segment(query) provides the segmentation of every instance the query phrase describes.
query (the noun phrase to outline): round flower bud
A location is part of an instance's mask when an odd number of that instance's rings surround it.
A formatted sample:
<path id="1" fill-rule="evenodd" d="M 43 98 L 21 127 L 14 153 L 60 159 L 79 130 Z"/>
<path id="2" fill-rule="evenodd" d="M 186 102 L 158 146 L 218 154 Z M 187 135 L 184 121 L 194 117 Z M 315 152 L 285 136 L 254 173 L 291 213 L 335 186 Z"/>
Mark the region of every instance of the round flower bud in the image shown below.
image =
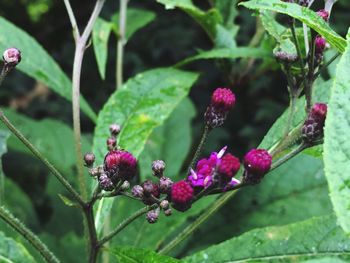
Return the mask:
<path id="1" fill-rule="evenodd" d="M 151 205 L 157 202 L 158 201 L 154 199 L 160 197 L 160 193 L 158 185 L 149 180 L 147 180 L 142 184 L 144 195 L 143 200 L 142 200 L 144 204 L 149 205 Z"/>
<path id="2" fill-rule="evenodd" d="M 164 215 L 167 216 L 171 216 L 172 215 L 172 211 L 170 208 L 166 210 L 164 210 Z"/>
<path id="3" fill-rule="evenodd" d="M 121 150 L 115 150 L 107 153 L 104 160 L 104 167 L 107 172 L 109 172 L 111 178 L 116 178 L 122 180 L 131 180 L 136 173 L 137 165 L 137 161 L 135 157 L 129 152 Z"/>
<path id="4" fill-rule="evenodd" d="M 163 200 L 162 202 L 161 200 L 160 206 L 163 210 L 167 210 L 169 207 L 169 201 L 167 200 Z"/>
<path id="5" fill-rule="evenodd" d="M 244 174 L 243 180 L 251 184 L 255 184 L 259 182 L 260 182 L 261 178 L 270 170 L 272 162 L 272 157 L 266 150 L 262 149 L 252 149 L 245 155 L 243 163 L 244 163 L 245 170 L 246 170 Z"/>
<path id="6" fill-rule="evenodd" d="M 159 208 L 157 208 L 157 209 L 149 211 L 146 215 L 146 218 L 148 222 L 152 224 L 157 222 L 157 221 L 159 217 Z"/>
<path id="7" fill-rule="evenodd" d="M 99 167 L 91 167 L 93 168 L 89 168 L 89 174 L 93 177 L 99 176 L 101 174 L 98 168 Z"/>
<path id="8" fill-rule="evenodd" d="M 108 138 L 106 142 L 107 146 L 107 148 L 110 152 L 111 151 L 116 147 L 116 139 L 113 137 L 109 137 L 111 138 Z"/>
<path id="9" fill-rule="evenodd" d="M 136 185 L 132 188 L 131 193 L 134 197 L 141 198 L 143 198 L 144 194 L 143 191 L 144 191 L 142 186 L 138 185 Z"/>
<path id="10" fill-rule="evenodd" d="M 218 171 L 224 180 L 225 181 L 230 181 L 232 177 L 236 175 L 240 168 L 240 162 L 238 158 L 229 153 L 226 153 L 221 159 L 221 161 L 218 167 Z"/>
<path id="11" fill-rule="evenodd" d="M 159 180 L 159 188 L 160 192 L 164 194 L 168 194 L 170 190 L 173 183 L 173 182 L 170 178 L 162 176 Z"/>
<path id="12" fill-rule="evenodd" d="M 87 153 L 84 155 L 84 159 L 86 166 L 91 167 L 93 164 L 95 160 L 95 155 L 92 153 Z"/>
<path id="13" fill-rule="evenodd" d="M 18 64 L 20 63 L 21 59 L 21 51 L 16 48 L 8 48 L 10 49 L 6 49 L 3 54 L 3 58 L 5 65 L 9 66 L 14 67 Z"/>
<path id="14" fill-rule="evenodd" d="M 205 118 L 206 125 L 210 127 L 211 128 L 215 128 L 221 126 L 224 122 L 229 111 L 231 110 L 235 103 L 235 96 L 230 89 L 224 88 L 217 88 L 214 92 L 211 99 L 211 102 L 206 111 L 204 116 Z"/>
<path id="15" fill-rule="evenodd" d="M 322 54 L 324 50 L 326 47 L 327 42 L 326 41 L 323 37 L 319 36 L 317 36 L 315 40 L 315 53 L 318 54 Z"/>
<path id="16" fill-rule="evenodd" d="M 109 128 L 110 132 L 112 136 L 116 136 L 120 133 L 121 129 L 120 125 L 116 124 L 111 124 Z"/>
<path id="17" fill-rule="evenodd" d="M 158 177 L 162 176 L 165 169 L 165 165 L 166 166 L 164 161 L 160 160 L 156 160 L 152 162 L 152 167 L 153 175 L 157 176 Z"/>
<path id="18" fill-rule="evenodd" d="M 322 9 L 318 11 L 317 10 L 317 14 L 325 21 L 328 22 L 329 16 L 329 12 L 327 10 L 323 9 Z"/>
<path id="19" fill-rule="evenodd" d="M 107 174 L 104 173 L 100 175 L 98 179 L 99 183 L 99 184 L 101 188 L 102 189 L 106 191 L 112 191 L 114 189 L 114 185 L 112 181 L 107 175 Z"/>
<path id="20" fill-rule="evenodd" d="M 172 205 L 176 210 L 184 212 L 184 211 L 188 210 L 191 206 L 191 202 L 193 197 L 194 191 L 190 184 L 187 182 L 183 180 L 184 181 L 180 181 L 173 184 L 171 190 L 171 197 Z"/>
<path id="21" fill-rule="evenodd" d="M 327 105 L 323 103 L 316 103 L 312 108 L 308 116 L 308 117 L 304 123 L 302 129 L 302 134 L 303 140 L 307 143 L 312 143 L 322 138 L 323 136 L 323 130 L 327 113 Z"/>
<path id="22" fill-rule="evenodd" d="M 130 183 L 128 181 L 124 181 L 123 184 L 122 184 L 120 189 L 123 191 L 125 191 L 129 189 L 130 187 Z"/>

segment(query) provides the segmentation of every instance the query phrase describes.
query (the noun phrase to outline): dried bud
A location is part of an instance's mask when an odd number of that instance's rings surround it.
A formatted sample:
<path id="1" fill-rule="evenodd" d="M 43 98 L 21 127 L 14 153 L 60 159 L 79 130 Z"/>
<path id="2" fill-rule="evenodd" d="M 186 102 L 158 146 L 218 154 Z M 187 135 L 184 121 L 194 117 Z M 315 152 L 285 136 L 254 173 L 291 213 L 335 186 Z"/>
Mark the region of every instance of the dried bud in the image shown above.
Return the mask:
<path id="1" fill-rule="evenodd" d="M 131 193 L 134 197 L 140 198 L 142 199 L 144 195 L 143 191 L 144 193 L 143 187 L 139 185 L 136 185 L 132 188 Z"/>
<path id="2" fill-rule="evenodd" d="M 260 182 L 261 178 L 270 170 L 272 162 L 272 157 L 266 150 L 262 149 L 252 149 L 245 155 L 244 160 L 244 166 L 246 171 L 245 172 L 243 180 L 251 184 L 255 184 L 259 182 Z"/>
<path id="3" fill-rule="evenodd" d="M 111 124 L 109 128 L 110 132 L 112 136 L 116 136 L 120 133 L 121 129 L 121 127 L 117 124 Z"/>
<path id="4" fill-rule="evenodd" d="M 157 209 L 149 211 L 146 215 L 146 218 L 148 222 L 152 224 L 157 222 L 157 219 L 158 221 L 160 211 L 158 207 Z"/>
<path id="5" fill-rule="evenodd" d="M 173 185 L 173 181 L 169 178 L 164 176 L 159 179 L 159 188 L 160 192 L 164 194 L 168 194 L 170 190 L 172 185 Z"/>
<path id="6" fill-rule="evenodd" d="M 156 177 L 160 177 L 162 176 L 165 169 L 165 162 L 161 160 L 157 160 L 152 162 L 152 167 L 153 175 L 158 176 Z"/>
<path id="7" fill-rule="evenodd" d="M 98 179 L 100 187 L 104 190 L 107 191 L 112 191 L 114 189 L 114 185 L 112 181 L 107 175 L 107 174 L 104 173 L 100 175 Z"/>
<path id="8" fill-rule="evenodd" d="M 137 165 L 137 161 L 135 157 L 129 152 L 121 150 L 115 150 L 107 153 L 104 160 L 104 167 L 105 169 L 109 174 L 111 178 L 116 178 L 122 180 L 128 180 L 128 181 L 132 179 L 136 173 Z"/>
<path id="9" fill-rule="evenodd" d="M 113 137 L 109 137 L 111 138 L 108 138 L 106 142 L 107 146 L 107 148 L 110 152 L 111 151 L 116 147 L 116 139 Z"/>
<path id="10" fill-rule="evenodd" d="M 164 215 L 167 216 L 171 216 L 172 215 L 172 211 L 170 208 L 166 210 L 164 210 Z"/>
<path id="11" fill-rule="evenodd" d="M 302 136 L 305 142 L 308 143 L 312 143 L 322 138 L 323 136 L 323 130 L 327 113 L 327 105 L 323 103 L 316 103 L 312 108 L 307 119 L 306 120 L 302 128 Z"/>
<path id="12" fill-rule="evenodd" d="M 191 206 L 191 202 L 193 197 L 194 191 L 190 184 L 187 182 L 183 180 L 184 181 L 180 181 L 173 184 L 171 190 L 171 197 L 172 205 L 176 210 L 184 212 L 184 211 L 188 210 Z"/>
<path id="13" fill-rule="evenodd" d="M 318 11 L 317 10 L 317 14 L 325 21 L 328 22 L 329 18 L 329 12 L 327 10 L 323 9 L 322 9 Z"/>
<path id="14" fill-rule="evenodd" d="M 10 49 L 6 49 L 3 54 L 3 58 L 5 65 L 10 67 L 14 67 L 18 64 L 20 63 L 21 59 L 21 51 L 16 48 L 8 48 Z"/>
<path id="15" fill-rule="evenodd" d="M 122 190 L 120 191 L 125 191 L 129 189 L 130 187 L 130 183 L 128 181 L 124 181 L 123 184 L 122 184 L 120 189 Z"/>
<path id="16" fill-rule="evenodd" d="M 298 56 L 295 54 L 288 53 L 284 51 L 278 51 L 274 53 L 275 58 L 280 62 L 282 63 L 289 64 L 293 63 L 298 60 Z"/>
<path id="17" fill-rule="evenodd" d="M 169 207 L 169 201 L 167 200 L 163 200 L 162 202 L 161 200 L 160 206 L 163 210 L 167 210 Z"/>
<path id="18" fill-rule="evenodd" d="M 93 164 L 95 160 L 95 155 L 92 153 L 87 153 L 84 155 L 84 159 L 86 166 L 91 167 Z"/>
<path id="19" fill-rule="evenodd" d="M 214 92 L 211 99 L 211 102 L 206 111 L 204 116 L 206 124 L 211 128 L 215 128 L 221 126 L 224 122 L 229 111 L 231 110 L 235 103 L 235 96 L 230 89 L 224 88 L 217 88 Z"/>

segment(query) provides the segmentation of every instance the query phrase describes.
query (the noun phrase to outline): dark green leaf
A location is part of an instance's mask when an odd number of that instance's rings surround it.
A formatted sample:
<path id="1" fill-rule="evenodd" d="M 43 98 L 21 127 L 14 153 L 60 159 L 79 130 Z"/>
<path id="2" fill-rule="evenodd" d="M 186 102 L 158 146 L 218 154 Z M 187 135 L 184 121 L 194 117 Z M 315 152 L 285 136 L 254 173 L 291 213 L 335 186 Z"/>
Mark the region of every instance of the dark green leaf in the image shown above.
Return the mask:
<path id="1" fill-rule="evenodd" d="M 25 247 L 11 238 L 5 236 L 3 232 L 0 232 L 0 262 L 9 263 L 34 263 L 36 262 L 32 256 L 29 253 Z"/>
<path id="2" fill-rule="evenodd" d="M 95 131 L 93 152 L 95 153 L 97 162 L 101 162 L 105 153 L 105 142 L 109 135 L 108 126 L 113 123 L 117 123 L 122 126 L 122 130 L 118 137 L 119 145 L 132 153 L 137 157 L 142 151 L 147 140 L 154 128 L 162 124 L 179 103 L 188 93 L 191 87 L 199 75 L 170 68 L 159 69 L 153 70 L 142 73 L 131 79 L 113 94 L 105 105 L 102 111 L 99 113 L 97 125 Z M 108 213 L 113 202 L 110 200 L 102 200 L 99 205 L 96 222 L 100 229 L 102 223 L 105 217 Z"/>
<path id="3" fill-rule="evenodd" d="M 127 42 L 128 41 L 136 31 L 147 25 L 154 20 L 156 16 L 153 12 L 145 10 L 140 9 L 128 8 L 127 13 L 127 19 L 126 17 L 127 23 L 125 37 Z M 113 30 L 116 35 L 119 36 L 119 15 L 118 13 L 114 15 L 113 15 L 111 19 L 112 27 Z"/>
<path id="4" fill-rule="evenodd" d="M 350 112 L 350 76 L 348 71 L 350 60 L 350 31 L 348 34 L 348 45 L 337 67 L 336 76 L 333 85 L 330 100 L 328 106 L 328 112 L 325 127 L 324 150 L 325 173 L 328 181 L 332 203 L 340 224 L 347 233 L 350 233 L 350 175 L 348 171 L 350 171 Z"/>
<path id="5" fill-rule="evenodd" d="M 17 68 L 32 77 L 43 83 L 63 97 L 71 101 L 71 82 L 67 77 L 59 66 L 41 46 L 31 36 L 3 18 L 0 17 L 0 50 L 4 50 L 10 47 L 16 47 L 20 49 L 22 53 L 22 60 Z M 84 98 L 81 98 L 81 107 L 83 112 L 93 120 L 97 117 Z"/>
<path id="6" fill-rule="evenodd" d="M 112 28 L 112 24 L 100 18 L 98 18 L 95 24 L 93 29 L 92 36 L 94 51 L 96 58 L 100 75 L 102 79 L 105 79 L 106 65 L 107 61 L 108 49 L 108 42 L 109 38 Z"/>
<path id="7" fill-rule="evenodd" d="M 203 263 L 208 262 L 212 263 L 219 262 L 299 262 L 303 260 L 315 258 L 321 258 L 326 256 L 349 255 L 350 251 L 350 240 L 345 234 L 340 227 L 338 227 L 334 216 L 324 216 L 284 226 L 278 227 L 269 227 L 250 231 L 240 236 L 211 247 L 187 258 L 186 262 L 194 263 L 199 262 Z"/>
<path id="8" fill-rule="evenodd" d="M 248 58 L 252 57 L 253 58 L 265 58 L 272 57 L 272 54 L 264 49 L 256 48 L 237 47 L 230 49 L 226 48 L 222 49 L 215 49 L 207 51 L 204 51 L 192 57 L 190 57 L 180 62 L 175 66 L 180 67 L 189 63 L 193 61 L 204 59 L 215 59 L 222 58 L 227 59 Z"/>
<path id="9" fill-rule="evenodd" d="M 161 255 L 160 255 L 152 251 L 148 250 L 128 247 L 115 247 L 109 250 L 108 251 L 121 263 L 175 263 L 180 261 L 167 256 Z"/>
<path id="10" fill-rule="evenodd" d="M 263 10 L 268 10 L 273 11 L 291 16 L 299 20 L 307 25 L 323 36 L 328 42 L 340 52 L 344 52 L 346 45 L 346 40 L 332 30 L 328 23 L 327 23 L 319 16 L 315 12 L 308 8 L 302 7 L 300 5 L 292 3 L 288 3 L 277 0 L 251 0 L 240 4 L 250 9 Z"/>

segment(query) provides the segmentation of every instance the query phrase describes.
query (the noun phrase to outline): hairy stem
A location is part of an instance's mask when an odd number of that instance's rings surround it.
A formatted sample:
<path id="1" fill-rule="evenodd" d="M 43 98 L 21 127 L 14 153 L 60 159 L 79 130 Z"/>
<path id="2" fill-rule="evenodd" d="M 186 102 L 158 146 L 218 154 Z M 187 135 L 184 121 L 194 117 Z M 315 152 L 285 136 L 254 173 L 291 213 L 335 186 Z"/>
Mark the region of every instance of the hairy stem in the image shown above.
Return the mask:
<path id="1" fill-rule="evenodd" d="M 108 234 L 103 238 L 99 241 L 99 246 L 101 246 L 111 239 L 126 227 L 135 220 L 139 217 L 158 206 L 157 204 L 153 204 L 155 205 L 145 207 L 140 209 L 133 214 L 118 225 L 117 228 Z"/>
<path id="2" fill-rule="evenodd" d="M 208 125 L 205 125 L 200 141 L 199 145 L 198 146 L 188 169 L 189 171 L 191 168 L 193 169 L 202 151 L 207 139 L 208 135 L 210 131 L 210 129 Z"/>
<path id="3" fill-rule="evenodd" d="M 45 166 L 47 166 L 50 171 L 60 182 L 80 205 L 84 205 L 84 201 L 77 191 L 76 191 L 64 177 L 34 146 L 29 141 L 7 118 L 4 114 L 2 110 L 0 110 L 0 119 L 17 138 L 34 154 L 37 158 L 43 162 Z"/>
<path id="4" fill-rule="evenodd" d="M 32 232 L 22 223 L 7 210 L 3 207 L 0 207 L 0 218 L 13 228 L 13 229 L 26 239 L 35 249 L 39 252 L 46 262 L 53 263 L 59 263 L 59 261 L 56 257 L 39 238 Z"/>
<path id="5" fill-rule="evenodd" d="M 124 46 L 126 42 L 125 32 L 126 34 L 127 13 L 127 7 L 129 0 L 120 0 L 119 17 L 119 35 L 117 43 L 117 49 L 116 70 L 116 88 L 120 88 L 122 86 L 123 82 L 123 67 L 124 47 Z"/>

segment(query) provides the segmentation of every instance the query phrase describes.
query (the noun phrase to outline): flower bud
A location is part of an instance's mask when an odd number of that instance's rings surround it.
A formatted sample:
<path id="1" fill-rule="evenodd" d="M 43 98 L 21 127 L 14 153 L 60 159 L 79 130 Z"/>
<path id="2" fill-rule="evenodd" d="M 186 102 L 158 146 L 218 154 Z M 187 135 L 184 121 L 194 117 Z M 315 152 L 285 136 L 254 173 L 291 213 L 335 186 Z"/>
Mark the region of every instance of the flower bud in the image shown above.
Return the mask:
<path id="1" fill-rule="evenodd" d="M 204 116 L 205 118 L 206 125 L 211 128 L 215 128 L 221 126 L 224 122 L 229 111 L 231 110 L 235 103 L 235 96 L 230 89 L 224 88 L 217 88 L 214 92 L 211 99 L 211 102 L 206 111 Z"/>
<path id="2" fill-rule="evenodd" d="M 108 174 L 104 173 L 100 175 L 98 179 L 99 183 L 99 184 L 101 188 L 102 189 L 106 191 L 112 191 L 114 189 L 114 185 L 112 181 L 107 175 Z"/>
<path id="3" fill-rule="evenodd" d="M 107 146 L 107 148 L 110 152 L 111 151 L 116 147 L 116 139 L 113 137 L 109 137 L 111 138 L 108 138 L 106 142 Z"/>
<path id="4" fill-rule="evenodd" d="M 226 153 L 221 159 L 221 161 L 218 167 L 218 172 L 223 180 L 224 181 L 226 182 L 231 180 L 232 177 L 236 175 L 240 168 L 240 162 L 238 158 L 229 153 Z"/>
<path id="5" fill-rule="evenodd" d="M 93 168 L 89 168 L 89 174 L 93 177 L 99 176 L 101 174 L 98 168 L 99 167 L 91 167 Z"/>
<path id="6" fill-rule="evenodd" d="M 322 54 L 324 51 L 326 47 L 327 42 L 326 41 L 323 37 L 319 36 L 317 36 L 315 40 L 315 53 L 318 54 Z"/>
<path id="7" fill-rule="evenodd" d="M 327 113 L 327 105 L 323 103 L 316 103 L 312 108 L 302 128 L 302 135 L 304 142 L 313 144 L 312 143 L 322 138 L 323 136 L 323 130 Z"/>
<path id="8" fill-rule="evenodd" d="M 161 200 L 160 206 L 163 210 L 167 210 L 169 207 L 169 201 L 167 200 L 163 200 L 162 202 Z"/>
<path id="9" fill-rule="evenodd" d="M 191 202 L 193 198 L 194 191 L 190 184 L 187 182 L 183 180 L 184 181 L 180 181 L 173 184 L 171 190 L 171 197 L 172 205 L 176 210 L 184 212 L 184 211 L 188 210 L 191 206 Z"/>
<path id="10" fill-rule="evenodd" d="M 86 166 L 91 167 L 93 164 L 95 160 L 95 155 L 92 153 L 87 153 L 84 155 L 84 159 Z"/>
<path id="11" fill-rule="evenodd" d="M 170 208 L 166 210 L 164 210 L 164 215 L 167 216 L 171 216 L 172 215 L 172 211 Z"/>
<path id="12" fill-rule="evenodd" d="M 244 163 L 245 171 L 243 179 L 246 182 L 253 184 L 259 183 L 262 177 L 270 170 L 272 162 L 272 157 L 266 150 L 262 149 L 252 149 L 245 155 L 243 163 Z"/>
<path id="13" fill-rule="evenodd" d="M 160 177 L 162 176 L 165 169 L 165 165 L 166 166 L 164 161 L 160 160 L 156 160 L 152 162 L 152 167 L 153 175 L 158 176 L 156 177 Z"/>
<path id="14" fill-rule="evenodd" d="M 142 199 L 144 195 L 144 191 L 142 186 L 138 185 L 136 185 L 132 188 L 131 193 L 134 197 L 140 198 Z"/>
<path id="15" fill-rule="evenodd" d="M 20 63 L 21 59 L 21 51 L 16 48 L 8 48 L 10 49 L 6 49 L 3 54 L 3 58 L 5 65 L 10 67 L 14 67 L 18 64 Z"/>
<path id="16" fill-rule="evenodd" d="M 289 64 L 293 63 L 298 60 L 298 56 L 295 54 L 288 53 L 284 51 L 278 51 L 274 53 L 275 58 L 280 62 L 282 63 Z"/>
<path id="17" fill-rule="evenodd" d="M 123 191 L 125 191 L 129 189 L 130 187 L 130 183 L 128 181 L 124 181 L 122 185 L 121 186 L 120 190 Z"/>
<path id="18" fill-rule="evenodd" d="M 317 10 L 317 14 L 325 21 L 328 22 L 329 16 L 329 12 L 327 10 L 323 9 L 322 9 L 318 11 Z"/>
<path id="19" fill-rule="evenodd" d="M 158 221 L 160 211 L 158 207 L 157 209 L 149 211 L 146 215 L 146 218 L 148 222 L 152 224 L 157 222 L 157 219 Z"/>
<path id="20" fill-rule="evenodd" d="M 116 124 L 111 124 L 109 128 L 109 130 L 111 134 L 111 135 L 115 137 L 116 136 L 120 133 L 121 129 L 120 125 Z"/>
<path id="21" fill-rule="evenodd" d="M 173 182 L 170 178 L 166 177 L 165 178 L 164 176 L 159 179 L 159 189 L 162 194 L 168 194 L 170 190 L 173 183 Z"/>
<path id="22" fill-rule="evenodd" d="M 143 200 L 142 200 L 144 204 L 149 205 L 151 205 L 157 202 L 155 199 L 155 198 L 159 198 L 160 194 L 158 185 L 149 180 L 147 180 L 142 184 L 144 195 Z"/>
<path id="23" fill-rule="evenodd" d="M 137 165 L 137 161 L 135 157 L 129 152 L 121 150 L 114 150 L 109 152 L 108 152 L 104 160 L 104 167 L 105 169 L 109 174 L 111 178 L 116 178 L 112 180 L 128 180 L 128 181 L 132 179 L 136 173 Z"/>

